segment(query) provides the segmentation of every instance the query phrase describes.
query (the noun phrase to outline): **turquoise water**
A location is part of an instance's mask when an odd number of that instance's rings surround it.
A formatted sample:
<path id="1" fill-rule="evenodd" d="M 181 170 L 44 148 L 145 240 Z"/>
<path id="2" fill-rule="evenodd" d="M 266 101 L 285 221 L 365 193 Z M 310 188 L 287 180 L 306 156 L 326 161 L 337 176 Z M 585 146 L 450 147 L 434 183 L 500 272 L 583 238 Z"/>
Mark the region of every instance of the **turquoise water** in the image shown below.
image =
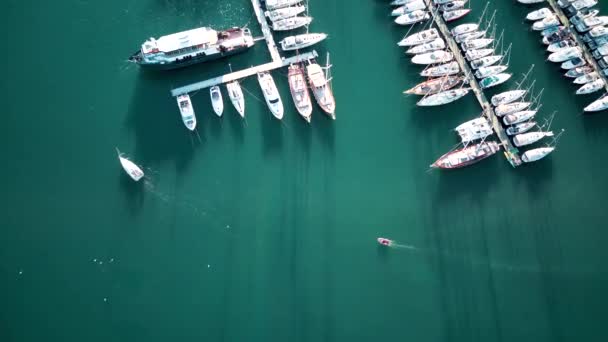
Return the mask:
<path id="1" fill-rule="evenodd" d="M 554 154 L 540 162 L 514 170 L 501 155 L 456 172 L 427 172 L 428 165 L 458 142 L 450 129 L 481 112 L 472 95 L 440 109 L 419 108 L 400 92 L 418 83 L 420 67 L 412 66 L 395 44 L 408 30 L 391 23 L 387 1 L 310 0 L 313 31 L 331 35 L 317 50 L 331 52 L 338 120 L 331 122 L 316 109 L 309 127 L 292 108 L 284 70 L 272 72 L 287 108 L 283 122 L 274 121 L 262 101 L 256 78 L 246 79 L 247 119 L 244 123 L 227 103 L 223 119 L 214 117 L 206 90 L 192 96 L 199 123 L 200 142 L 184 129 L 169 89 L 225 73 L 229 61 L 235 70 L 270 60 L 264 44 L 233 58 L 165 73 L 146 72 L 124 62 L 144 39 L 204 25 L 220 28 L 249 24 L 257 36 L 260 32 L 248 1 L 111 1 L 19 2 L 10 0 L 4 5 L 5 59 L 0 80 L 3 118 L 0 219 L 0 341 L 363 341 L 394 340 L 431 341 L 604 341 L 608 277 L 604 263 L 607 257 L 605 147 L 608 142 L 608 119 L 605 115 L 581 116 L 582 108 L 599 95 L 574 98 L 575 87 L 568 84 L 556 66 L 543 62 L 547 55 L 523 18 L 530 9 L 507 0 L 489 5 L 500 12 L 496 21 L 513 47 L 510 71 L 519 75 L 535 64 L 533 76 L 544 90 L 542 114 L 558 111 L 552 127 L 567 129 Z M 145 183 L 135 185 L 122 173 L 113 148 L 117 146 L 146 169 Z M 386 250 L 374 241 L 379 235 L 397 240 L 404 248 Z M 473 19 L 481 14 L 482 2 L 473 0 Z"/>

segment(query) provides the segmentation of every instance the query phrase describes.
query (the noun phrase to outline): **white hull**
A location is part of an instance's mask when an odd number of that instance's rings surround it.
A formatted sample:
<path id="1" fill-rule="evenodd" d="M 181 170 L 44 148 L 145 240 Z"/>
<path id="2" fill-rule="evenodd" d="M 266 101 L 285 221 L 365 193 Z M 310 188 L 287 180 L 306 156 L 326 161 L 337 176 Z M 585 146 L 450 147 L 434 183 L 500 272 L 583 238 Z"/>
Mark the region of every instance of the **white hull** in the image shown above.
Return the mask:
<path id="1" fill-rule="evenodd" d="M 416 55 L 412 58 L 412 63 L 416 64 L 425 65 L 449 62 L 453 60 L 453 53 L 442 50 L 437 50 L 439 51 L 435 51 L 427 53 Z"/>
<path id="2" fill-rule="evenodd" d="M 608 108 L 608 96 L 603 96 L 603 97 L 591 103 L 591 104 L 584 108 L 585 113 L 586 112 L 591 112 L 600 111 L 604 110 Z"/>
<path id="3" fill-rule="evenodd" d="M 584 84 L 595 81 L 596 80 L 600 77 L 599 76 L 597 73 L 598 72 L 592 72 L 578 77 L 574 79 L 573 83 L 576 84 Z"/>
<path id="4" fill-rule="evenodd" d="M 510 90 L 512 91 L 508 91 L 501 93 L 492 96 L 491 101 L 494 106 L 499 106 L 499 105 L 511 103 L 519 99 L 525 95 L 527 91 L 525 90 Z"/>
<path id="5" fill-rule="evenodd" d="M 272 28 L 276 31 L 286 31 L 291 30 L 302 27 L 311 23 L 313 19 L 310 17 L 293 17 L 286 19 L 280 20 L 273 22 Z"/>
<path id="6" fill-rule="evenodd" d="M 535 10 L 529 13 L 526 17 L 527 20 L 534 21 L 541 20 L 545 18 L 550 15 L 553 15 L 553 12 L 548 8 L 540 8 L 542 9 Z"/>
<path id="7" fill-rule="evenodd" d="M 401 25 L 409 25 L 420 22 L 426 20 L 430 18 L 428 12 L 420 10 L 416 10 L 418 11 L 411 12 L 407 14 L 400 16 L 395 19 L 395 23 Z"/>
<path id="8" fill-rule="evenodd" d="M 553 132 L 532 132 L 528 133 L 524 133 L 513 136 L 513 142 L 515 146 L 520 147 L 530 145 L 535 143 L 545 137 L 550 137 L 554 135 Z"/>
<path id="9" fill-rule="evenodd" d="M 537 161 L 543 158 L 549 154 L 554 150 L 554 147 L 542 147 L 544 148 L 540 148 L 529 150 L 522 154 L 522 160 L 527 163 Z"/>
<path id="10" fill-rule="evenodd" d="M 552 62 L 560 63 L 574 58 L 580 58 L 582 55 L 581 49 L 578 47 L 569 47 L 571 48 L 566 48 L 553 53 L 549 55 L 548 60 Z"/>
<path id="11" fill-rule="evenodd" d="M 503 117 L 503 123 L 506 125 L 512 125 L 520 123 L 528 120 L 535 116 L 537 111 L 535 110 L 529 110 L 527 111 L 523 111 L 510 114 L 507 115 Z"/>
<path id="12" fill-rule="evenodd" d="M 426 6 L 423 0 L 416 0 L 397 8 L 393 10 L 392 9 L 391 15 L 397 17 L 418 10 L 422 10 L 426 9 Z"/>
<path id="13" fill-rule="evenodd" d="M 600 90 L 604 88 L 605 84 L 603 80 L 604 79 L 598 79 L 594 81 L 586 84 L 579 88 L 576 92 L 577 95 L 580 95 L 593 93 Z"/>
<path id="14" fill-rule="evenodd" d="M 470 89 L 467 88 L 463 89 L 456 89 L 450 90 L 440 93 L 428 96 L 420 100 L 416 105 L 423 106 L 433 106 L 442 105 L 453 102 L 463 97 L 469 93 Z"/>
<path id="15" fill-rule="evenodd" d="M 290 6 L 295 5 L 296 5 L 302 2 L 304 0 L 266 0 L 266 6 L 268 10 L 273 10 Z"/>
<path id="16" fill-rule="evenodd" d="M 558 19 L 555 15 L 544 18 L 543 20 L 535 22 L 532 26 L 532 29 L 537 31 L 541 31 L 546 29 L 550 27 L 557 26 L 560 24 Z"/>
<path id="17" fill-rule="evenodd" d="M 524 122 L 509 127 L 506 129 L 506 133 L 511 136 L 514 135 L 524 133 L 536 126 L 536 122 Z"/>
<path id="18" fill-rule="evenodd" d="M 576 58 L 566 61 L 561 64 L 561 68 L 565 70 L 569 70 L 575 68 L 586 65 L 587 64 L 585 60 L 583 59 L 577 58 Z"/>
<path id="19" fill-rule="evenodd" d="M 532 104 L 529 102 L 511 102 L 513 103 L 499 105 L 495 107 L 495 112 L 497 116 L 502 116 L 516 112 L 525 110 L 527 108 Z"/>
<path id="20" fill-rule="evenodd" d="M 464 51 L 484 48 L 491 44 L 494 40 L 491 38 L 477 38 L 479 39 L 474 39 L 468 40 L 461 44 L 461 46 Z"/>
<path id="21" fill-rule="evenodd" d="M 454 38 L 457 43 L 461 43 L 465 42 L 469 40 L 481 38 L 485 36 L 486 30 L 481 30 L 483 31 L 475 31 L 455 36 Z"/>
<path id="22" fill-rule="evenodd" d="M 441 37 L 436 29 L 432 28 L 424 31 L 419 32 L 403 38 L 398 44 L 400 46 L 413 46 L 430 42 Z"/>
<path id="23" fill-rule="evenodd" d="M 473 61 L 490 55 L 495 52 L 494 51 L 493 49 L 481 49 L 477 50 L 470 50 L 465 52 L 465 58 L 469 61 Z"/>
<path id="24" fill-rule="evenodd" d="M 457 26 L 451 30 L 451 32 L 452 36 L 456 37 L 456 36 L 472 32 L 478 30 L 479 26 L 480 25 L 476 24 L 469 23 L 467 24 L 462 24 Z"/>
<path id="25" fill-rule="evenodd" d="M 299 35 L 287 37 L 280 41 L 280 44 L 283 51 L 291 51 L 304 48 L 309 47 L 318 43 L 322 41 L 328 37 L 325 33 L 308 33 Z"/>
<path id="26" fill-rule="evenodd" d="M 210 88 L 210 95 L 213 109 L 216 115 L 220 117 L 222 116 L 224 108 L 223 100 L 221 92 L 219 86 L 214 86 Z"/>
<path id="27" fill-rule="evenodd" d="M 501 55 L 492 55 L 494 56 L 489 56 L 481 58 L 471 61 L 470 66 L 471 64 L 471 68 L 476 70 L 477 69 L 481 67 L 485 67 L 493 65 L 497 63 L 501 60 L 503 56 Z"/>
<path id="28" fill-rule="evenodd" d="M 283 118 L 284 110 L 282 102 L 278 90 L 274 81 L 271 75 L 267 71 L 262 73 L 258 73 L 258 81 L 262 90 L 266 103 L 269 109 L 275 118 L 280 120 Z"/>
<path id="29" fill-rule="evenodd" d="M 303 6 L 292 6 L 294 7 L 289 7 L 277 9 L 272 11 L 266 11 L 264 15 L 274 22 L 275 21 L 291 18 L 296 16 L 304 12 L 307 9 Z"/>
<path id="30" fill-rule="evenodd" d="M 407 54 L 421 54 L 433 51 L 438 50 L 444 49 L 446 45 L 444 41 L 441 37 L 427 43 L 415 46 L 411 48 L 406 51 Z"/>
<path id="31" fill-rule="evenodd" d="M 181 117 L 184 124 L 188 130 L 193 131 L 196 127 L 197 122 L 194 110 L 193 111 L 192 103 L 188 94 L 184 94 L 177 97 L 178 109 L 179 107 Z"/>
<path id="32" fill-rule="evenodd" d="M 496 66 L 482 67 L 477 69 L 475 73 L 476 78 L 480 79 L 501 73 L 507 70 L 509 68 L 506 66 L 502 65 L 498 65 Z"/>
<path id="33" fill-rule="evenodd" d="M 232 104 L 242 118 L 245 116 L 245 104 L 244 95 L 241 87 L 237 80 L 226 84 L 228 94 Z"/>
<path id="34" fill-rule="evenodd" d="M 143 177 L 144 177 L 144 172 L 134 163 L 125 157 L 121 156 L 123 155 L 117 148 L 116 150 L 118 154 L 119 160 L 123 169 L 131 178 L 132 179 L 137 182 L 138 181 Z"/>
<path id="35" fill-rule="evenodd" d="M 426 77 L 436 77 L 452 75 L 458 74 L 461 71 L 457 62 L 451 62 L 426 69 L 421 72 L 420 75 Z"/>

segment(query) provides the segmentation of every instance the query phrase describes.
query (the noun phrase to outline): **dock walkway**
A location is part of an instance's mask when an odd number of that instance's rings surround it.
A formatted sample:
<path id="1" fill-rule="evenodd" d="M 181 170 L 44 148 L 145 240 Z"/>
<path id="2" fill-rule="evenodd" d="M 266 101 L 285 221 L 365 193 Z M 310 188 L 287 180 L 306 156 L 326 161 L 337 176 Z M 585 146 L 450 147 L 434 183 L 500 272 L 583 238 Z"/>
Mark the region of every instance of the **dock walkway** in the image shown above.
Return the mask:
<path id="1" fill-rule="evenodd" d="M 591 65 L 598 74 L 604 80 L 605 88 L 608 92 L 608 78 L 602 73 L 602 69 L 597 62 L 591 53 L 588 47 L 582 39 L 579 34 L 575 27 L 571 24 L 568 18 L 558 4 L 556 0 L 546 0 L 549 4 L 558 17 L 560 21 L 565 27 L 569 27 L 571 31 L 572 35 L 575 39 L 578 45 L 582 48 L 585 58 Z"/>
<path id="2" fill-rule="evenodd" d="M 432 12 L 433 18 L 439 30 L 443 35 L 448 46 L 454 55 L 455 59 L 459 65 L 465 76 L 469 80 L 469 84 L 482 108 L 484 116 L 489 120 L 496 134 L 505 150 L 504 155 L 513 167 L 519 166 L 522 162 L 519 156 L 519 151 L 511 142 L 499 119 L 495 114 L 494 110 L 483 91 L 470 67 L 463 56 L 460 48 L 452 36 L 450 31 L 442 17 L 438 12 Z M 430 0 L 424 0 L 429 8 L 433 8 Z"/>
<path id="3" fill-rule="evenodd" d="M 267 45 L 273 62 L 280 62 L 281 58 L 271 30 L 266 19 L 263 11 L 261 5 L 260 0 L 251 0 L 253 8 L 265 39 Z"/>

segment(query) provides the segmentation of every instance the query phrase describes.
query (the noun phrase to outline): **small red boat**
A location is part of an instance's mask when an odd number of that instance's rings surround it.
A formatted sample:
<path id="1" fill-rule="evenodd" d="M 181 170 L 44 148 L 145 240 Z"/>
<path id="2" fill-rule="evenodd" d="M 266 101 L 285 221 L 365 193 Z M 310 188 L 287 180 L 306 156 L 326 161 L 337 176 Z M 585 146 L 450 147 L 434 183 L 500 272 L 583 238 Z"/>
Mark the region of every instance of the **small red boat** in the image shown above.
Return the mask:
<path id="1" fill-rule="evenodd" d="M 498 143 L 491 141 L 477 144 L 454 150 L 445 154 L 430 166 L 434 168 L 451 169 L 464 167 L 478 162 L 493 155 L 500 149 Z"/>
<path id="2" fill-rule="evenodd" d="M 389 246 L 389 247 L 393 245 L 393 241 L 385 238 L 380 237 L 378 238 L 377 239 L 378 243 L 384 246 Z"/>

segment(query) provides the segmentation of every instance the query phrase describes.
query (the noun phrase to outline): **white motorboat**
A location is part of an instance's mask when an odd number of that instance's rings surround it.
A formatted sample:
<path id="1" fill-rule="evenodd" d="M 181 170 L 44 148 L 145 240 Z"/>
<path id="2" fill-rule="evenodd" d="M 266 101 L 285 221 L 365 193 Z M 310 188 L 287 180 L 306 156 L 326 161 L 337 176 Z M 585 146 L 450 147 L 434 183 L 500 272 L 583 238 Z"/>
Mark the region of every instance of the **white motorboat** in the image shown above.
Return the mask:
<path id="1" fill-rule="evenodd" d="M 577 95 L 589 94 L 600 90 L 604 88 L 605 84 L 604 80 L 600 78 L 596 80 L 588 83 L 579 88 L 576 92 Z"/>
<path id="2" fill-rule="evenodd" d="M 304 70 L 300 64 L 296 63 L 289 66 L 288 71 L 288 81 L 290 88 L 290 90 L 295 106 L 302 118 L 309 123 L 311 122 L 312 104 L 306 81 Z"/>
<path id="3" fill-rule="evenodd" d="M 495 107 L 495 112 L 497 116 L 502 116 L 510 114 L 515 112 L 522 111 L 528 108 L 531 104 L 530 102 L 513 102 L 505 104 L 501 104 Z"/>
<path id="4" fill-rule="evenodd" d="M 512 76 L 512 74 L 506 73 L 501 73 L 499 74 L 493 75 L 485 78 L 480 81 L 479 83 L 482 88 L 483 89 L 487 89 L 504 83 L 509 80 Z"/>
<path id="5" fill-rule="evenodd" d="M 472 128 L 473 127 L 480 126 L 484 126 L 489 124 L 486 118 L 484 117 L 479 117 L 465 122 L 461 124 L 454 129 L 457 132 L 461 132 L 466 131 Z"/>
<path id="6" fill-rule="evenodd" d="M 533 144 L 545 137 L 551 137 L 555 135 L 551 131 L 545 132 L 540 132 L 534 132 L 524 133 L 518 134 L 513 137 L 513 142 L 516 147 L 520 147 Z"/>
<path id="7" fill-rule="evenodd" d="M 240 84 L 236 80 L 226 84 L 227 91 L 232 104 L 242 118 L 245 116 L 245 101 L 243 93 Z"/>
<path id="8" fill-rule="evenodd" d="M 459 9 L 461 9 L 465 6 L 468 1 L 469 0 L 454 0 L 452 1 L 438 6 L 439 11 L 451 11 Z"/>
<path id="9" fill-rule="evenodd" d="M 495 52 L 494 51 L 493 49 L 489 48 L 485 49 L 469 50 L 465 52 L 465 58 L 470 61 L 473 61 L 490 55 Z"/>
<path id="10" fill-rule="evenodd" d="M 280 44 L 283 51 L 290 51 L 305 48 L 316 44 L 322 41 L 327 38 L 327 34 L 323 33 L 307 33 L 293 36 L 289 36 L 280 41 Z"/>
<path id="11" fill-rule="evenodd" d="M 217 116 L 222 116 L 224 107 L 223 100 L 220 88 L 217 85 L 210 88 L 210 95 L 213 109 Z"/>
<path id="12" fill-rule="evenodd" d="M 541 20 L 534 22 L 532 26 L 532 29 L 537 31 L 541 31 L 547 29 L 547 28 L 560 25 L 559 19 L 554 15 L 550 15 Z"/>
<path id="13" fill-rule="evenodd" d="M 270 10 L 274 10 L 294 5 L 296 5 L 302 2 L 304 0 L 266 0 L 265 3 L 267 9 Z"/>
<path id="14" fill-rule="evenodd" d="M 495 40 L 491 38 L 479 38 L 477 39 L 471 39 L 466 41 L 461 44 L 461 46 L 464 51 L 478 49 L 484 48 L 491 44 Z"/>
<path id="15" fill-rule="evenodd" d="M 573 83 L 576 84 L 584 84 L 597 80 L 599 77 L 598 73 L 594 71 L 580 76 L 575 79 L 574 79 Z"/>
<path id="16" fill-rule="evenodd" d="M 477 69 L 481 67 L 484 67 L 493 65 L 500 61 L 503 57 L 502 55 L 491 55 L 493 56 L 488 56 L 470 61 L 471 68 L 476 70 Z"/>
<path id="17" fill-rule="evenodd" d="M 448 63 L 428 68 L 427 68 L 420 73 L 421 76 L 428 77 L 438 77 L 450 75 L 454 75 L 460 73 L 460 68 L 457 62 L 453 61 L 453 62 Z"/>
<path id="18" fill-rule="evenodd" d="M 426 11 L 421 10 L 418 10 L 414 11 L 398 17 L 395 19 L 395 23 L 399 24 L 400 25 L 408 25 L 420 22 L 425 20 L 429 20 L 430 16 Z"/>
<path id="19" fill-rule="evenodd" d="M 527 163 L 537 161 L 543 158 L 552 152 L 556 148 L 552 147 L 541 147 L 543 148 L 538 148 L 530 150 L 527 151 L 522 154 L 522 160 Z"/>
<path id="20" fill-rule="evenodd" d="M 506 129 L 506 133 L 509 135 L 514 135 L 527 132 L 531 129 L 536 126 L 536 122 L 523 122 L 512 126 L 510 126 Z"/>
<path id="21" fill-rule="evenodd" d="M 593 17 L 587 18 L 583 20 L 583 24 L 585 25 L 585 28 L 580 31 L 584 32 L 591 30 L 593 27 L 602 26 L 608 24 L 608 16 L 595 16 L 597 17 Z"/>
<path id="22" fill-rule="evenodd" d="M 608 28 L 604 26 L 596 26 L 591 29 L 588 34 L 593 38 L 597 38 L 603 36 L 608 35 Z"/>
<path id="23" fill-rule="evenodd" d="M 532 21 L 542 20 L 543 19 L 547 17 L 547 16 L 554 15 L 552 11 L 548 8 L 540 8 L 542 9 L 535 10 L 527 14 L 526 19 Z"/>
<path id="24" fill-rule="evenodd" d="M 453 53 L 443 50 L 438 50 L 422 54 L 415 55 L 412 59 L 412 63 L 416 64 L 425 65 L 449 62 L 453 60 Z"/>
<path id="25" fill-rule="evenodd" d="M 525 121 L 527 121 L 536 115 L 537 111 L 535 110 L 525 110 L 527 111 L 523 111 L 509 114 L 503 117 L 503 123 L 506 125 L 511 125 L 521 123 Z"/>
<path id="26" fill-rule="evenodd" d="M 588 73 L 593 72 L 593 68 L 590 66 L 582 66 L 584 67 L 579 67 L 568 70 L 565 74 L 566 77 L 572 78 L 576 78 Z"/>
<path id="27" fill-rule="evenodd" d="M 177 101 L 183 123 L 192 132 L 196 127 L 197 122 L 194 110 L 192 104 L 191 100 L 188 94 L 182 94 L 177 97 Z"/>
<path id="28" fill-rule="evenodd" d="M 475 72 L 476 79 L 480 79 L 504 72 L 508 69 L 508 66 L 504 65 L 497 65 L 495 66 L 491 66 L 478 68 Z"/>
<path id="29" fill-rule="evenodd" d="M 584 109 L 585 112 L 593 112 L 600 111 L 604 110 L 608 108 L 608 96 L 605 95 L 593 102 L 586 107 Z"/>
<path id="30" fill-rule="evenodd" d="M 117 147 L 116 150 L 122 167 L 127 174 L 135 181 L 139 181 L 143 176 L 144 178 L 144 173 L 141 169 L 141 168 L 131 161 L 126 157 L 124 157 L 124 154 L 120 152 L 120 151 Z"/>
<path id="31" fill-rule="evenodd" d="M 581 9 L 588 8 L 595 6 L 598 2 L 597 0 L 577 0 L 579 1 L 572 2 L 572 6 L 576 11 L 580 11 Z"/>
<path id="32" fill-rule="evenodd" d="M 330 118 L 334 120 L 336 119 L 335 112 L 336 105 L 330 81 L 332 77 L 328 77 L 321 66 L 315 62 L 309 60 L 309 64 L 306 68 L 309 84 L 317 103 L 321 108 Z M 328 57 L 328 65 L 324 68 L 329 72 L 330 67 L 329 62 L 329 54 Z"/>
<path id="33" fill-rule="evenodd" d="M 571 47 L 569 48 L 565 48 L 553 53 L 549 55 L 548 60 L 552 62 L 556 62 L 560 63 L 574 58 L 578 58 L 582 57 L 582 50 L 578 47 Z"/>
<path id="34" fill-rule="evenodd" d="M 576 42 L 572 40 L 568 39 L 560 41 L 551 44 L 547 47 L 547 51 L 552 53 L 557 52 L 565 48 L 575 47 L 578 46 Z"/>
<path id="35" fill-rule="evenodd" d="M 305 26 L 311 23 L 313 19 L 312 17 L 305 16 L 303 17 L 294 17 L 275 21 L 272 25 L 273 30 L 278 31 L 284 31 L 291 30 Z"/>
<path id="36" fill-rule="evenodd" d="M 440 38 L 439 32 L 434 28 L 430 28 L 432 29 L 425 30 L 411 35 L 403 38 L 398 44 L 400 46 L 413 46 L 427 43 L 433 41 L 438 38 Z"/>
<path id="37" fill-rule="evenodd" d="M 470 10 L 472 9 L 455 9 L 457 10 L 445 11 L 444 11 L 442 15 L 445 21 L 447 22 L 454 21 L 463 17 L 472 11 Z"/>
<path id="38" fill-rule="evenodd" d="M 487 31 L 484 30 L 480 31 L 476 31 L 470 32 L 455 36 L 454 39 L 457 43 L 462 43 L 472 39 L 475 39 L 484 37 L 486 32 Z"/>
<path id="39" fill-rule="evenodd" d="M 512 91 L 507 91 L 494 95 L 491 99 L 492 105 L 497 106 L 511 103 L 519 99 L 524 96 L 527 92 L 526 90 L 510 90 Z"/>
<path id="40" fill-rule="evenodd" d="M 464 34 L 473 32 L 478 30 L 479 26 L 478 24 L 470 23 L 465 23 L 467 24 L 462 24 L 455 27 L 451 30 L 451 33 L 453 37 Z"/>
<path id="41" fill-rule="evenodd" d="M 446 46 L 444 40 L 441 38 L 436 38 L 436 39 L 430 42 L 422 44 L 412 47 L 405 52 L 408 54 L 421 54 L 433 51 L 438 50 L 444 49 Z"/>
<path id="42" fill-rule="evenodd" d="M 272 22 L 276 21 L 294 17 L 306 11 L 306 6 L 298 6 L 294 6 L 281 8 L 271 11 L 266 11 L 265 16 L 269 18 Z"/>
<path id="43" fill-rule="evenodd" d="M 586 65 L 587 64 L 586 60 L 581 57 L 577 57 L 569 60 L 561 64 L 561 68 L 567 70 L 568 70 L 582 66 Z"/>
<path id="44" fill-rule="evenodd" d="M 416 0 L 401 6 L 392 10 L 391 15 L 394 16 L 398 17 L 417 10 L 422 10 L 426 9 L 426 5 L 423 0 Z"/>
<path id="45" fill-rule="evenodd" d="M 457 100 L 468 94 L 471 88 L 461 88 L 459 89 L 453 89 L 425 97 L 419 101 L 418 100 L 417 106 L 434 106 L 447 104 Z"/>
<path id="46" fill-rule="evenodd" d="M 262 72 L 257 74 L 259 84 L 261 88 L 267 105 L 273 116 L 279 120 L 283 118 L 284 108 L 278 90 L 274 81 L 270 73 L 266 72 Z"/>

